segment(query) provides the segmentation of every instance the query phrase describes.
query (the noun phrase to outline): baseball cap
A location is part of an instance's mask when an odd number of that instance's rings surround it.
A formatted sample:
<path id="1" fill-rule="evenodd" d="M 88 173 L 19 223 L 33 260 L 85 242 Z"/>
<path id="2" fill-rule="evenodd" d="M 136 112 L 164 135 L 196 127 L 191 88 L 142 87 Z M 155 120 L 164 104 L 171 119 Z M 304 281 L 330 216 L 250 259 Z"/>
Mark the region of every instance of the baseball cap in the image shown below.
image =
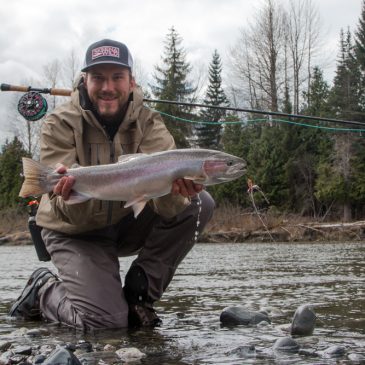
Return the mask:
<path id="1" fill-rule="evenodd" d="M 113 64 L 118 65 L 129 68 L 131 71 L 133 66 L 133 60 L 131 55 L 126 45 L 120 42 L 108 39 L 104 39 L 90 45 L 87 50 L 86 53 L 84 66 L 81 71 L 84 72 L 88 71 L 92 66 L 103 64 Z"/>

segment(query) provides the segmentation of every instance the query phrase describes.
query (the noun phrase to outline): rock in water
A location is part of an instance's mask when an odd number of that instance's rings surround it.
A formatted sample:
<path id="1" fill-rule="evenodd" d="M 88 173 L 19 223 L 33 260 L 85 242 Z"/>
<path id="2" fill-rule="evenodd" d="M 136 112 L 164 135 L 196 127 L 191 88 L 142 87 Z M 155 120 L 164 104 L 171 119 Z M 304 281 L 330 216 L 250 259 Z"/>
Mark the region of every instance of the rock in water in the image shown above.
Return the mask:
<path id="1" fill-rule="evenodd" d="M 270 323 L 272 323 L 267 315 L 260 312 L 250 311 L 242 307 L 228 307 L 223 310 L 220 316 L 220 321 L 225 325 L 255 325 L 263 321 Z"/>
<path id="2" fill-rule="evenodd" d="M 59 347 L 54 350 L 42 364 L 43 365 L 81 365 L 81 364 L 77 357 L 71 352 L 64 348 L 60 347 Z"/>
<path id="3" fill-rule="evenodd" d="M 273 346 L 273 350 L 278 351 L 294 353 L 298 352 L 300 348 L 299 344 L 293 339 L 290 337 L 285 337 L 277 339 Z"/>
<path id="4" fill-rule="evenodd" d="M 314 312 L 309 305 L 301 305 L 296 311 L 293 318 L 291 328 L 291 335 L 294 336 L 298 335 L 299 336 L 307 336 L 312 334 L 315 326 L 316 316 Z"/>
<path id="5" fill-rule="evenodd" d="M 116 351 L 116 353 L 120 359 L 124 362 L 129 362 L 138 361 L 142 359 L 142 358 L 146 356 L 146 354 L 145 354 L 138 349 L 136 348 L 131 348 L 122 348 Z"/>
<path id="6" fill-rule="evenodd" d="M 346 349 L 344 346 L 334 345 L 324 350 L 322 354 L 324 358 L 335 358 L 344 356 L 346 353 Z"/>

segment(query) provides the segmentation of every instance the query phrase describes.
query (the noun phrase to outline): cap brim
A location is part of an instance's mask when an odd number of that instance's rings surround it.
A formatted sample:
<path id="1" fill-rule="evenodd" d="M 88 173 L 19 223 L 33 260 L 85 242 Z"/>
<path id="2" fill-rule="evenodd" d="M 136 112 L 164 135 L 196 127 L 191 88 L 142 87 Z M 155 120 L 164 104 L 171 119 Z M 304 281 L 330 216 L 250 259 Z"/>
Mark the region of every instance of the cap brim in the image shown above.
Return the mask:
<path id="1" fill-rule="evenodd" d="M 110 64 L 117 65 L 121 67 L 131 69 L 131 66 L 128 65 L 120 62 L 106 61 L 102 61 L 98 62 L 94 62 L 93 64 L 83 68 L 82 70 L 81 68 L 81 72 L 86 72 L 95 66 L 105 64 Z"/>

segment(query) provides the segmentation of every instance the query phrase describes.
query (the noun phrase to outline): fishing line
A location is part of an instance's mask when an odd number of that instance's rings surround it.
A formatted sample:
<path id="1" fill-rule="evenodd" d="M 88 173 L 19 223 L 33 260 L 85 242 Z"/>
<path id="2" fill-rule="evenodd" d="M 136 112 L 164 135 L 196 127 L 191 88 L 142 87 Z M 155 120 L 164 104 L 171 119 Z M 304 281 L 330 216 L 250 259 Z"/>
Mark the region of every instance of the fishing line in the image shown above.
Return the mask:
<path id="1" fill-rule="evenodd" d="M 338 132 L 351 132 L 360 133 L 365 132 L 365 129 L 353 128 L 328 127 L 326 126 L 316 125 L 300 122 L 296 122 L 283 119 L 273 118 L 268 119 L 266 118 L 257 119 L 253 119 L 233 121 L 224 120 L 217 122 L 196 120 L 196 121 L 174 116 L 156 109 L 150 108 L 152 111 L 156 111 L 162 115 L 169 117 L 176 120 L 180 122 L 184 122 L 193 124 L 216 125 L 232 125 L 247 124 L 259 122 L 272 122 L 285 123 L 298 126 L 317 129 L 321 129 L 329 131 Z"/>

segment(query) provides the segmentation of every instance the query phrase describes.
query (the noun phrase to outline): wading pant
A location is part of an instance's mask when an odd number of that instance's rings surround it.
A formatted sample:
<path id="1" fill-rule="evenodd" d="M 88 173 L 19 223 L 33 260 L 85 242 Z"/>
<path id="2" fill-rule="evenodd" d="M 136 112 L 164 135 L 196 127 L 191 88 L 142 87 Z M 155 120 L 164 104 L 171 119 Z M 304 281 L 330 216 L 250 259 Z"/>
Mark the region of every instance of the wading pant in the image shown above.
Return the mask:
<path id="1" fill-rule="evenodd" d="M 212 216 L 214 205 L 213 198 L 204 190 L 191 203 L 184 211 L 171 219 L 165 219 L 154 213 L 147 205 L 136 220 L 131 213 L 117 224 L 101 229 L 77 235 L 69 235 L 46 229 L 42 229 L 42 236 L 54 264 L 62 281 L 54 281 L 46 284 L 40 291 L 40 306 L 42 314 L 46 320 L 65 324 L 84 329 L 117 328 L 128 327 L 128 306 L 123 293 L 118 256 L 138 255 L 131 265 L 139 265 L 146 274 L 148 282 L 148 297 L 153 301 L 159 300 L 172 279 L 177 267 L 196 242 L 197 232 L 201 232 Z"/>

